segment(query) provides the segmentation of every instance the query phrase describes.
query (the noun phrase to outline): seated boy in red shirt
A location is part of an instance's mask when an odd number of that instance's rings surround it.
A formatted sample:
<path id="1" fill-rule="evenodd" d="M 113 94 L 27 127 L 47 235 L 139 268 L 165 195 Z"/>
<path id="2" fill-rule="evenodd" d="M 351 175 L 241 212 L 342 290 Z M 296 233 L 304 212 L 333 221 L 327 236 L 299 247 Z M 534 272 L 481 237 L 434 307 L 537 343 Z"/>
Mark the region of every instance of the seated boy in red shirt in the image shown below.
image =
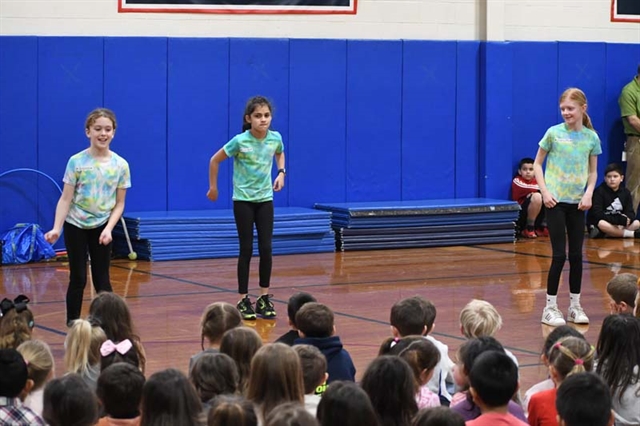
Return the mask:
<path id="1" fill-rule="evenodd" d="M 524 158 L 519 162 L 518 174 L 512 179 L 512 199 L 520 204 L 521 208 L 520 216 L 518 220 L 518 228 L 524 238 L 535 238 L 539 236 L 548 237 L 548 231 L 545 220 L 544 206 L 540 190 L 535 178 L 533 166 L 534 160 L 531 158 Z"/>

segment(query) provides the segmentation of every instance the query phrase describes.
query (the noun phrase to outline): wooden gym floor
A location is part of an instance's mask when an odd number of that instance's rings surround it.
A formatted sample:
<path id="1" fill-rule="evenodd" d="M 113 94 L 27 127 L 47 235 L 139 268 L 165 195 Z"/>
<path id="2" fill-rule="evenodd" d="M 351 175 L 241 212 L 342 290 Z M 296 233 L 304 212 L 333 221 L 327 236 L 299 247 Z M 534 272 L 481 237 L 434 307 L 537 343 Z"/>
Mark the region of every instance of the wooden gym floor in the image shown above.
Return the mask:
<path id="1" fill-rule="evenodd" d="M 538 360 L 543 341 L 549 329 L 539 323 L 544 301 L 546 276 L 550 262 L 550 245 L 547 237 L 507 244 L 278 256 L 274 257 L 272 292 L 279 317 L 275 320 L 257 320 L 245 324 L 256 329 L 266 342 L 271 342 L 288 330 L 285 302 L 293 292 L 307 291 L 332 308 L 336 315 L 337 332 L 352 356 L 360 378 L 368 364 L 376 355 L 379 345 L 390 333 L 388 322 L 390 307 L 399 299 L 418 294 L 432 301 L 438 310 L 434 336 L 449 346 L 451 358 L 455 360 L 456 350 L 462 341 L 458 318 L 460 310 L 473 298 L 485 299 L 495 305 L 502 316 L 504 324 L 496 337 L 517 356 L 521 370 L 521 385 L 523 389 L 546 377 L 547 371 Z M 112 282 L 115 292 L 126 297 L 147 354 L 147 375 L 164 368 L 173 367 L 186 371 L 190 356 L 200 350 L 199 318 L 205 306 L 215 301 L 237 302 L 236 285 L 236 259 L 156 262 L 117 260 L 112 263 Z M 65 334 L 65 294 L 68 280 L 66 265 L 63 261 L 22 266 L 4 266 L 0 268 L 1 294 L 12 298 L 23 292 L 31 298 L 30 306 L 36 317 L 34 337 L 50 343 L 57 362 L 57 375 L 63 374 L 63 345 Z M 638 273 L 640 243 L 633 240 L 595 240 L 585 239 L 582 302 L 592 324 L 579 328 L 594 345 L 603 319 L 608 313 L 608 300 L 605 289 L 606 283 L 617 273 L 627 272 Z M 567 264 L 559 294 L 559 307 L 565 312 L 568 304 Z M 253 258 L 250 291 L 257 291 L 257 258 Z M 85 316 L 93 291 L 88 284 L 83 309 Z"/>

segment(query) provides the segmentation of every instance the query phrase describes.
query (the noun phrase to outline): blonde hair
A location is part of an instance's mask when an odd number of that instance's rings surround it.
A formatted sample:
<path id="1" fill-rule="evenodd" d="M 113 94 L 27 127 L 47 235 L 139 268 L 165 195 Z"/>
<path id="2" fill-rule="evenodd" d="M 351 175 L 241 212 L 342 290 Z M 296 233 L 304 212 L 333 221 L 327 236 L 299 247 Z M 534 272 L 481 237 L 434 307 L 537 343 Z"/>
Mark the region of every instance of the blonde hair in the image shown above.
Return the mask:
<path id="1" fill-rule="evenodd" d="M 549 365 L 553 367 L 558 374 L 560 379 L 563 380 L 570 375 L 587 371 L 591 371 L 593 368 L 595 349 L 584 339 L 572 336 L 568 336 L 558 340 L 550 349 L 548 355 Z"/>
<path id="2" fill-rule="evenodd" d="M 33 391 L 37 390 L 44 386 L 51 373 L 54 369 L 54 361 L 52 353 L 48 344 L 40 340 L 29 340 L 18 346 L 17 350 L 23 357 L 27 364 L 28 374 L 28 378 L 34 381 Z"/>
<path id="3" fill-rule="evenodd" d="M 85 129 L 89 129 L 95 122 L 98 118 L 103 117 L 108 119 L 112 122 L 113 126 L 113 130 L 115 130 L 117 126 L 116 118 L 114 112 L 106 108 L 97 108 L 90 112 L 86 119 L 85 124 Z"/>
<path id="4" fill-rule="evenodd" d="M 559 100 L 559 104 L 568 99 L 575 102 L 582 107 L 583 106 L 587 105 L 587 99 L 585 93 L 581 89 L 577 88 L 567 88 L 562 94 Z M 588 114 L 585 109 L 582 121 L 583 126 L 595 131 L 590 118 Z"/>
<path id="5" fill-rule="evenodd" d="M 90 366 L 98 364 L 101 358 L 100 351 L 100 347 L 107 339 L 103 329 L 96 325 L 92 325 L 89 321 L 79 319 L 74 321 L 65 339 L 65 349 L 64 362 L 67 373 L 71 373 L 86 374 Z"/>
<path id="6" fill-rule="evenodd" d="M 475 338 L 485 336 L 493 336 L 502 326 L 502 318 L 492 304 L 484 300 L 472 299 L 462 310 L 460 314 L 460 322 L 464 336 L 467 338 Z"/>

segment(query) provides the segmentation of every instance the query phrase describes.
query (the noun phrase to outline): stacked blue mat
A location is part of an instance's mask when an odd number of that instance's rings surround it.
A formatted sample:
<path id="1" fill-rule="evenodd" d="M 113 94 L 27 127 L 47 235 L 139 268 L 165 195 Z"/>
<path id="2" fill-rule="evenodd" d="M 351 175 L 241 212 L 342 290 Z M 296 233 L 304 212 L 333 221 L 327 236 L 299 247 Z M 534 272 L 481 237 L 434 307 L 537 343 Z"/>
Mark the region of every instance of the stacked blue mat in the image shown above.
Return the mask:
<path id="1" fill-rule="evenodd" d="M 213 258 L 237 257 L 239 248 L 236 228 L 232 210 L 206 210 L 202 211 L 136 212 L 125 212 L 124 217 L 134 250 L 139 259 L 156 261 Z M 290 208 L 275 208 L 273 247 L 273 254 L 286 254 L 331 252 L 335 251 L 334 233 L 331 227 L 331 213 L 312 209 Z M 114 253 L 119 256 L 127 256 L 129 251 L 121 223 L 114 230 Z M 257 238 L 254 230 L 254 254 L 257 255 Z"/>
<path id="2" fill-rule="evenodd" d="M 481 198 L 365 203 L 322 203 L 314 205 L 317 210 L 332 212 L 332 226 L 335 232 L 336 249 L 342 251 L 376 249 L 429 247 L 510 242 L 515 241 L 515 223 L 518 218 L 520 207 L 516 202 Z"/>

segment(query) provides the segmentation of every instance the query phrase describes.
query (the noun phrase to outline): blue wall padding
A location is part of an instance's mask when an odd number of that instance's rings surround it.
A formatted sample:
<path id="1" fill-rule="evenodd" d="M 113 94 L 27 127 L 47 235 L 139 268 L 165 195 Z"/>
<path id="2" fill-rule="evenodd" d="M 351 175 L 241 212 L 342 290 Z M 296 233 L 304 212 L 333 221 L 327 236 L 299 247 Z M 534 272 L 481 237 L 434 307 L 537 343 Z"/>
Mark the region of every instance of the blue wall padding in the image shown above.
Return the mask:
<path id="1" fill-rule="evenodd" d="M 451 71 L 456 69 L 457 55 L 457 43 L 453 41 L 425 43 L 418 41 L 405 41 L 403 49 L 402 102 L 402 166 L 402 200 L 411 200 L 434 198 L 455 198 L 455 191 L 456 73 Z"/>
<path id="2" fill-rule="evenodd" d="M 481 184 L 481 195 L 490 198 L 504 199 L 509 197 L 509 177 L 512 173 L 512 136 L 511 132 L 513 107 L 512 102 L 513 62 L 512 50 L 509 43 L 493 42 L 487 42 L 481 54 L 484 60 L 484 74 L 481 81 L 482 93 L 482 104 L 484 116 L 481 120 L 485 122 L 480 134 L 480 149 L 483 153 L 480 163 L 480 176 L 484 178 L 484 185 Z"/>
<path id="3" fill-rule="evenodd" d="M 513 107 L 512 122 L 512 174 L 516 174 L 519 160 L 525 157 L 535 158 L 538 148 L 538 143 L 542 138 L 547 128 L 558 123 L 557 119 L 558 103 L 558 90 L 556 77 L 558 73 L 558 43 L 536 42 L 511 43 L 513 54 L 513 80 L 512 103 Z"/>
<path id="4" fill-rule="evenodd" d="M 403 43 L 399 41 L 374 41 L 348 40 L 347 45 L 347 139 L 346 144 L 347 172 L 347 201 L 382 200 L 396 200 L 401 199 L 402 160 L 401 132 L 402 100 L 402 51 Z"/>
<path id="5" fill-rule="evenodd" d="M 348 40 L 151 38 L 129 37 L 0 37 L 0 172 L 24 166 L 39 169 L 60 182 L 68 157 L 89 145 L 82 129 L 87 112 L 100 105 L 115 109 L 119 122 L 112 148 L 131 163 L 133 187 L 128 193 L 126 210 L 223 209 L 231 207 L 231 161 L 224 162 L 219 175 L 219 201 L 211 204 L 205 197 L 208 185 L 208 162 L 211 155 L 240 130 L 246 100 L 261 93 L 275 102 L 273 128 L 283 134 L 288 162 L 285 190 L 274 198 L 277 206 L 312 206 L 314 202 L 397 201 L 402 199 L 485 196 L 507 199 L 518 159 L 535 155 L 538 142 L 548 127 L 561 121 L 557 98 L 567 86 L 578 86 L 587 93 L 590 113 L 602 142 L 604 154 L 599 158 L 600 181 L 603 168 L 611 161 L 619 161 L 624 139 L 617 102 L 621 87 L 633 78 L 640 56 L 638 44 L 551 42 L 410 41 Z M 52 222 L 55 199 L 50 182 L 25 172 L 0 179 L 0 230 L 20 221 Z"/>
<path id="6" fill-rule="evenodd" d="M 155 210 L 167 208 L 167 38 L 139 38 L 105 38 L 104 55 L 104 102 L 106 107 L 111 108 L 117 113 L 118 129 L 111 148 L 129 162 L 132 176 L 132 186 L 127 195 L 126 210 Z"/>
<path id="7" fill-rule="evenodd" d="M 69 157 L 88 148 L 90 144 L 85 131 L 85 119 L 90 111 L 103 105 L 103 39 L 90 37 L 52 37 L 39 39 L 38 54 L 38 132 L 39 136 L 38 151 L 39 170 L 50 176 L 63 186 L 62 180 Z M 48 213 L 41 224 L 53 225 L 55 208 L 60 195 L 52 184 L 48 184 L 40 199 L 41 211 Z"/>
<path id="8" fill-rule="evenodd" d="M 569 87 L 578 87 L 585 92 L 589 105 L 588 112 L 594 127 L 598 133 L 602 143 L 602 154 L 598 159 L 598 179 L 601 180 L 603 171 L 609 157 L 607 143 L 607 133 L 604 129 L 604 120 L 605 90 L 607 77 L 606 72 L 606 43 L 599 43 L 559 42 L 559 65 L 557 74 L 559 95 Z M 563 121 L 560 117 L 558 122 Z"/>
<path id="9" fill-rule="evenodd" d="M 297 39 L 290 41 L 290 92 L 289 133 L 290 141 L 287 146 L 288 172 L 286 183 L 289 189 L 289 203 L 293 206 L 310 206 L 314 203 L 335 200 L 346 201 L 346 125 L 346 94 L 347 44 L 346 40 L 315 40 Z"/>
<path id="10" fill-rule="evenodd" d="M 37 90 L 38 68 L 38 37 L 0 37 L 0 173 L 16 168 L 37 168 L 38 114 L 38 94 Z M 18 222 L 36 222 L 38 214 L 37 198 L 32 196 L 37 190 L 38 180 L 34 174 L 24 173 L 14 173 L 0 178 L 0 231 L 6 230 Z M 65 143 L 55 139 L 56 128 L 50 130 L 50 143 L 55 144 Z"/>
<path id="11" fill-rule="evenodd" d="M 273 103 L 273 119 L 271 128 L 281 133 L 285 146 L 285 159 L 289 144 L 289 70 L 290 66 L 289 53 L 289 39 L 231 39 L 230 44 L 229 119 L 229 138 L 241 132 L 243 114 L 247 100 L 252 97 L 258 95 L 267 96 Z M 285 183 L 285 188 L 274 196 L 274 206 L 288 206 L 288 188 Z M 276 177 L 275 158 L 274 159 L 273 177 Z"/>
<path id="12" fill-rule="evenodd" d="M 606 79 L 604 113 L 605 113 L 605 125 L 601 132 L 601 138 L 606 138 L 609 152 L 609 158 L 602 156 L 601 162 L 605 163 L 616 162 L 621 163 L 621 155 L 624 148 L 625 138 L 623 126 L 618 103 L 618 98 L 623 87 L 631 81 L 637 72 L 637 68 L 640 63 L 640 44 L 606 44 Z"/>
<path id="13" fill-rule="evenodd" d="M 210 157 L 228 140 L 229 104 L 229 39 L 169 39 L 168 54 L 168 117 L 167 128 L 168 160 L 167 177 L 169 210 L 195 210 L 215 207 L 220 208 L 229 208 L 231 201 L 229 181 L 231 160 L 221 163 L 219 173 L 219 197 L 214 206 L 206 197 L 208 186 L 208 166 Z"/>
<path id="14" fill-rule="evenodd" d="M 479 91 L 479 67 L 480 41 L 459 41 L 457 45 L 456 88 L 455 92 L 456 106 L 455 151 L 455 198 L 462 198 L 476 197 L 479 193 L 479 171 L 478 143 L 480 106 Z"/>

